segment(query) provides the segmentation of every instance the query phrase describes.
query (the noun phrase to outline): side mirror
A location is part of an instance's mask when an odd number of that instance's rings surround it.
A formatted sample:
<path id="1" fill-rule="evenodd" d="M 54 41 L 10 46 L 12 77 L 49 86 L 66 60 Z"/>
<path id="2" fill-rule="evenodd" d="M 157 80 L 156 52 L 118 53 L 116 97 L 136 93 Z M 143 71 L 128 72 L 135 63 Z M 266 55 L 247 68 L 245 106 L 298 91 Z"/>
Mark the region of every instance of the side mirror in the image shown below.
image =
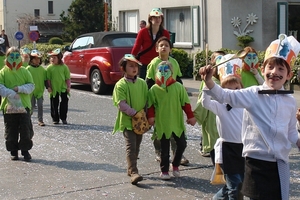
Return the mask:
<path id="1" fill-rule="evenodd" d="M 66 46 L 65 45 L 64 50 L 67 51 L 71 52 L 70 46 Z"/>

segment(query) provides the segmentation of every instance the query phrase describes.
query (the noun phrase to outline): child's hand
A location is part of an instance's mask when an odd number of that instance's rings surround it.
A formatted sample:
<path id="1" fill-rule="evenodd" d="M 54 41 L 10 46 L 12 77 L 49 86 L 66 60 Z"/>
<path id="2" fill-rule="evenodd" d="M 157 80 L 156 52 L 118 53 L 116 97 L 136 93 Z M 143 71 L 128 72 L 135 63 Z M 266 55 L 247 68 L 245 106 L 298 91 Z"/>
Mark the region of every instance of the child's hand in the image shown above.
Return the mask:
<path id="1" fill-rule="evenodd" d="M 255 75 L 259 72 L 258 71 L 256 68 L 251 68 L 250 71 L 251 72 Z"/>
<path id="2" fill-rule="evenodd" d="M 193 126 L 197 123 L 195 122 L 197 122 L 195 117 L 191 118 L 186 120 L 188 121 L 186 121 L 188 125 L 189 124 Z"/>
<path id="3" fill-rule="evenodd" d="M 52 90 L 49 86 L 48 89 L 47 89 L 50 94 L 52 91 Z"/>
<path id="4" fill-rule="evenodd" d="M 207 66 L 202 67 L 199 69 L 199 73 L 201 76 L 202 80 L 206 81 L 211 79 L 213 75 L 214 71 L 214 69 L 211 65 L 207 65 Z"/>
<path id="5" fill-rule="evenodd" d="M 148 121 L 149 125 L 153 126 L 155 121 L 155 118 L 151 117 L 152 118 L 148 118 Z"/>
<path id="6" fill-rule="evenodd" d="M 16 93 L 13 98 L 16 99 L 20 99 L 20 97 L 18 93 Z"/>
<path id="7" fill-rule="evenodd" d="M 296 117 L 299 122 L 300 122 L 300 108 L 298 108 L 296 113 Z"/>
<path id="8" fill-rule="evenodd" d="M 67 93 L 70 93 L 70 89 L 72 88 L 67 88 Z"/>
<path id="9" fill-rule="evenodd" d="M 17 86 L 12 89 L 16 92 L 18 92 L 18 86 Z"/>

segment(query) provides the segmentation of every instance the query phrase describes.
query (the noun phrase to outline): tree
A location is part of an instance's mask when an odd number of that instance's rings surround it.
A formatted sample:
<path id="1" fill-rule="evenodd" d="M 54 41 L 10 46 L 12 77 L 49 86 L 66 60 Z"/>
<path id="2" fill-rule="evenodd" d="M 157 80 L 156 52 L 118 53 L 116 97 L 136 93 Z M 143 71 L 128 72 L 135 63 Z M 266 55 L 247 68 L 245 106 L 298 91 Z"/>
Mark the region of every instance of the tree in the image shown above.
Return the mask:
<path id="1" fill-rule="evenodd" d="M 104 4 L 103 0 L 73 0 L 69 8 L 67 14 L 64 10 L 60 16 L 61 21 L 64 25 L 64 33 L 62 37 L 66 41 L 71 41 L 79 35 L 89 32 L 95 32 L 104 30 Z"/>

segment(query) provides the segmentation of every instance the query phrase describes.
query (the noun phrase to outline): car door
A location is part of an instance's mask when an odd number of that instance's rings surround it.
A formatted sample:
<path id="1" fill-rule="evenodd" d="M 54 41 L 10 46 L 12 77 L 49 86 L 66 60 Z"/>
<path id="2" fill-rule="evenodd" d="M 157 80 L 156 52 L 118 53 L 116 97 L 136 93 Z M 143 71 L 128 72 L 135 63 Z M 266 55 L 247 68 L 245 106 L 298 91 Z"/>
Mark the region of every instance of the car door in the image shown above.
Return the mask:
<path id="1" fill-rule="evenodd" d="M 69 67 L 71 74 L 71 78 L 74 79 L 86 79 L 85 71 L 84 66 L 84 59 L 85 49 L 86 49 L 88 45 L 88 41 L 89 37 L 87 36 L 83 37 L 80 37 L 75 40 L 71 46 L 70 51 L 70 52 L 64 55 L 64 60 L 65 64 Z"/>

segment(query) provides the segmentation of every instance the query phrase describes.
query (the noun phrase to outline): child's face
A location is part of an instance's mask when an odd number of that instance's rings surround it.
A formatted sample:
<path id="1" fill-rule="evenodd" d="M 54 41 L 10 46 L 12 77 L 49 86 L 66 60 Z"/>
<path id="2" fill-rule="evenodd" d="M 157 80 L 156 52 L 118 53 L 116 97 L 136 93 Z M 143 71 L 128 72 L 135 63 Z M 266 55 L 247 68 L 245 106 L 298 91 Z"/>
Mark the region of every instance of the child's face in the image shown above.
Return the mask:
<path id="1" fill-rule="evenodd" d="M 168 42 L 164 40 L 162 40 L 162 42 L 161 40 L 156 48 L 157 53 L 158 52 L 160 56 L 169 56 L 171 49 L 171 48 Z"/>
<path id="2" fill-rule="evenodd" d="M 30 61 L 35 65 L 39 65 L 40 63 L 40 58 L 39 57 L 35 57 Z"/>
<path id="3" fill-rule="evenodd" d="M 58 57 L 56 56 L 50 56 L 50 63 L 55 64 L 55 65 L 58 64 Z"/>
<path id="4" fill-rule="evenodd" d="M 288 70 L 286 66 L 276 64 L 272 64 L 272 66 L 269 62 L 263 69 L 262 67 L 262 73 L 264 77 L 266 84 L 271 88 L 277 90 L 281 89 L 285 82 L 291 78 L 293 74 L 289 73 L 288 74 Z"/>
<path id="5" fill-rule="evenodd" d="M 237 90 L 242 88 L 241 84 L 234 82 L 232 83 L 228 83 L 224 85 L 224 89 L 225 88 L 233 90 Z"/>
<path id="6" fill-rule="evenodd" d="M 127 79 L 128 78 L 135 78 L 133 77 L 137 76 L 139 69 L 139 68 L 138 64 L 132 61 L 129 61 L 128 59 L 126 66 L 126 71 L 125 71 Z"/>

